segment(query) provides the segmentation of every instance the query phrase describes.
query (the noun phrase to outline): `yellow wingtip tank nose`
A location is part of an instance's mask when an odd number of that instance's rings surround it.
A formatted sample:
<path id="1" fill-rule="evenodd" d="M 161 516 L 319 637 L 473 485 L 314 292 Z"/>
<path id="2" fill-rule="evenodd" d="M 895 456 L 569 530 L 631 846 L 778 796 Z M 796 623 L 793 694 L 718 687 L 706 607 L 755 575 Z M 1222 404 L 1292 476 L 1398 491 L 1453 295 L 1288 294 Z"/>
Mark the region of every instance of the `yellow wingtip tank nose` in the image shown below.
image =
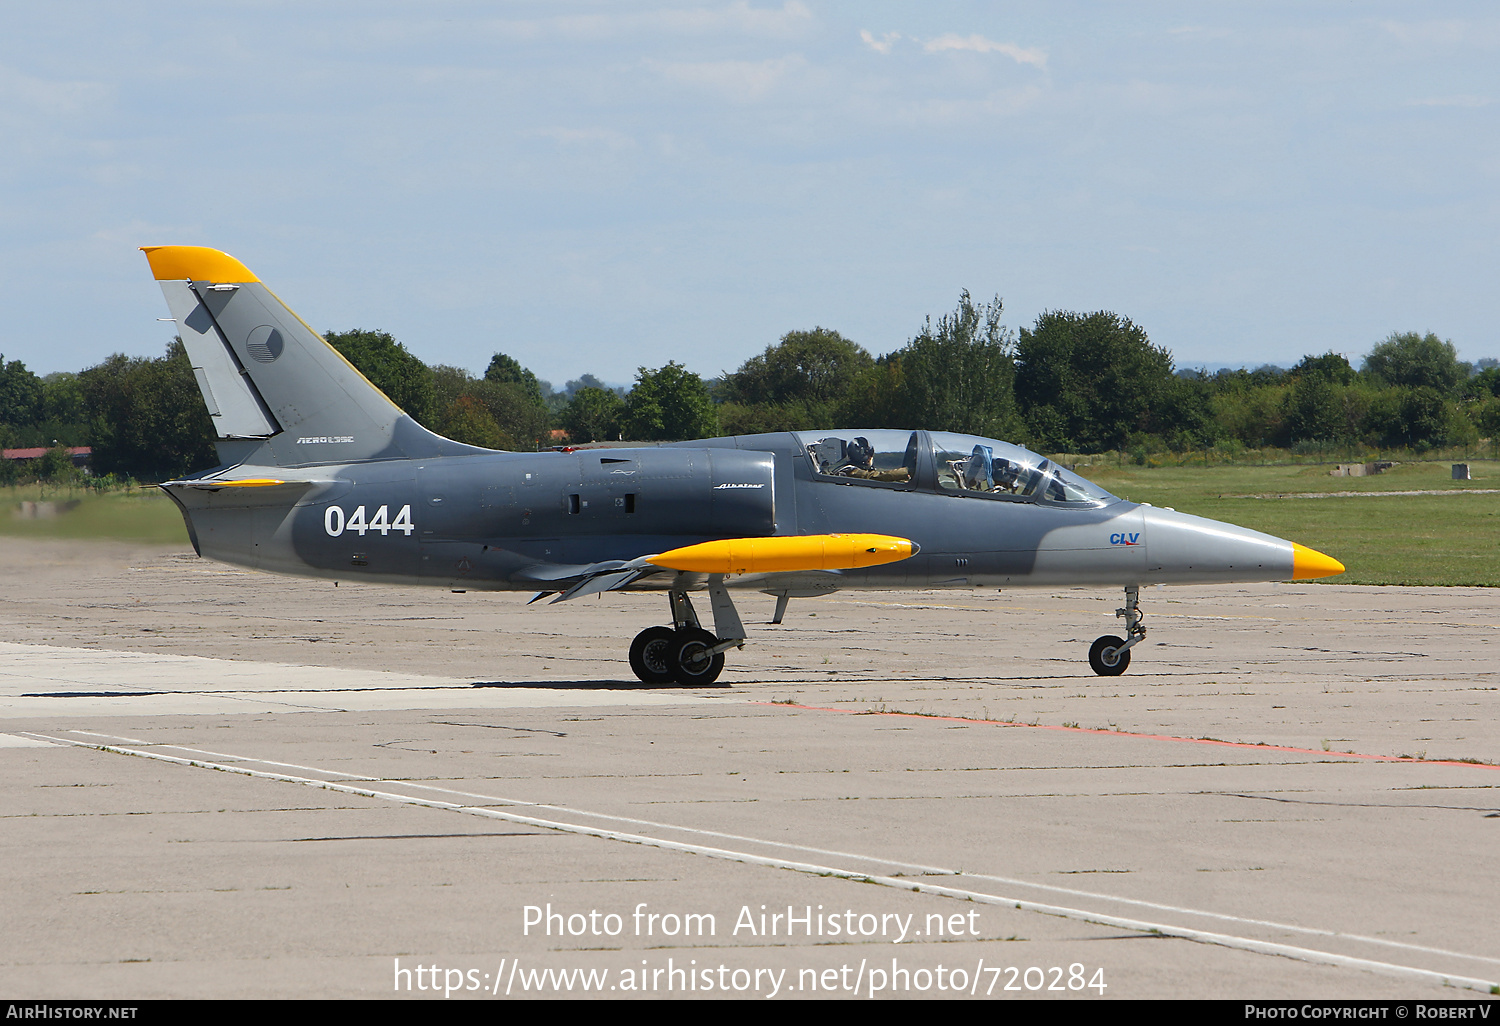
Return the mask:
<path id="1" fill-rule="evenodd" d="M 872 534 L 829 534 L 825 535 L 793 536 L 719 540 L 679 548 L 648 558 L 651 564 L 680 571 L 723 574 L 764 573 L 863 568 L 902 560 L 916 553 L 920 547 L 908 539 Z"/>
<path id="2" fill-rule="evenodd" d="M 215 283 L 252 283 L 260 280 L 239 261 L 226 253 L 207 247 L 185 246 L 149 246 L 140 248 L 146 255 L 156 281 L 177 280 L 208 281 Z"/>
<path id="3" fill-rule="evenodd" d="M 1345 566 L 1337 560 L 1325 554 L 1293 542 L 1293 580 L 1310 580 L 1345 573 Z"/>

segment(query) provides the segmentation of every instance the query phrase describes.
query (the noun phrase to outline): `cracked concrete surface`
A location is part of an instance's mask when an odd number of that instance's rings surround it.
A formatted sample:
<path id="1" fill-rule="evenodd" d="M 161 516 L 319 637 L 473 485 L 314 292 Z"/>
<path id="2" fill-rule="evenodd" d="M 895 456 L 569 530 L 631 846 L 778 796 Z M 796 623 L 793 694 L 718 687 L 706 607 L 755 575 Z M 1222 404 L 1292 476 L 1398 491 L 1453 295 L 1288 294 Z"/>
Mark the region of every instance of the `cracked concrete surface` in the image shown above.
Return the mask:
<path id="1" fill-rule="evenodd" d="M 1492 591 L 1293 585 L 1145 590 L 1148 637 L 1124 677 L 1095 678 L 1084 660 L 1092 637 L 1117 631 L 1118 594 L 1095 591 L 868 593 L 792 602 L 785 625 L 766 626 L 774 600 L 750 593 L 739 604 L 752 638 L 714 689 L 644 688 L 630 676 L 623 654 L 634 632 L 665 617 L 661 596 L 612 595 L 549 607 L 516 597 L 282 579 L 216 566 L 183 552 L 0 540 L 0 824 L 9 882 L 0 987 L 25 996 L 391 996 L 394 960 L 498 974 L 504 958 L 535 967 L 625 969 L 687 962 L 800 972 L 859 965 L 1103 968 L 1107 997 L 1457 997 L 1476 993 L 1441 982 L 1500 980 L 1500 920 L 1490 884 L 1500 861 L 1500 757 Z M 938 918 L 977 909 L 978 933 L 908 938 L 733 935 L 737 915 L 759 906 Z M 523 908 L 549 904 L 560 911 L 620 914 L 621 936 L 541 936 L 523 931 Z M 629 916 L 641 902 L 650 910 L 714 914 L 715 937 L 633 936 Z"/>

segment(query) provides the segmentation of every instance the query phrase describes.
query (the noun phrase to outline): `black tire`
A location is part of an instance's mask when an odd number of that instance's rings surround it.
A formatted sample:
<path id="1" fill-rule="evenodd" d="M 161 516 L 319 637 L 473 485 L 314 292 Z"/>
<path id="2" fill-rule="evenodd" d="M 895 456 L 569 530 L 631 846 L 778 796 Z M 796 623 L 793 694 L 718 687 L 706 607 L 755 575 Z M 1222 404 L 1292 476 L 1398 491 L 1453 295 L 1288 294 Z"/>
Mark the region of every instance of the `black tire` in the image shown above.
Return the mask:
<path id="1" fill-rule="evenodd" d="M 1095 673 L 1102 676 L 1111 676 L 1123 674 L 1130 662 L 1130 650 L 1119 651 L 1125 644 L 1125 640 L 1115 636 L 1102 636 L 1093 642 L 1089 652 L 1089 662 Z"/>
<path id="2" fill-rule="evenodd" d="M 641 631 L 632 642 L 629 653 L 630 666 L 637 677 L 646 684 L 668 684 L 674 681 L 670 658 L 676 634 L 670 627 L 654 626 Z"/>
<path id="3" fill-rule="evenodd" d="M 677 632 L 669 652 L 668 660 L 672 668 L 672 677 L 679 684 L 690 687 L 707 686 L 716 681 L 722 671 L 725 661 L 723 652 L 707 657 L 705 653 L 718 643 L 718 639 L 707 630 L 687 628 Z"/>

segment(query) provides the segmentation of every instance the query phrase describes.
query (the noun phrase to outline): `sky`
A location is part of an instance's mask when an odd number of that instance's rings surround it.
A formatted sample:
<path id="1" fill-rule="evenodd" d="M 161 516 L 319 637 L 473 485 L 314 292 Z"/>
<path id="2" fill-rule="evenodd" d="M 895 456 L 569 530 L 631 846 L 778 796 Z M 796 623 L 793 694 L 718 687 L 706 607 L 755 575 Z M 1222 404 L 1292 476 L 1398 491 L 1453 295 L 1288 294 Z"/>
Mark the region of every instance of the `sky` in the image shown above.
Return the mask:
<path id="1" fill-rule="evenodd" d="M 1004 301 L 1008 326 L 1025 329 L 1045 310 L 1112 311 L 1137 323 L 1182 366 L 1283 364 L 1330 350 L 1358 360 L 1392 331 L 1436 332 L 1469 360 L 1500 355 L 1493 315 L 1500 250 L 1500 12 L 1492 3 L 1202 2 L 629 2 L 92 3 L 5 4 L 0 61 L 0 352 L 40 373 L 89 367 L 113 353 L 160 356 L 173 332 L 140 245 L 203 244 L 234 254 L 317 330 L 389 330 L 422 360 L 480 371 L 502 350 L 557 386 L 586 372 L 616 384 L 673 359 L 708 378 L 734 369 L 791 330 L 831 327 L 877 354 L 894 350 L 970 294 Z"/>

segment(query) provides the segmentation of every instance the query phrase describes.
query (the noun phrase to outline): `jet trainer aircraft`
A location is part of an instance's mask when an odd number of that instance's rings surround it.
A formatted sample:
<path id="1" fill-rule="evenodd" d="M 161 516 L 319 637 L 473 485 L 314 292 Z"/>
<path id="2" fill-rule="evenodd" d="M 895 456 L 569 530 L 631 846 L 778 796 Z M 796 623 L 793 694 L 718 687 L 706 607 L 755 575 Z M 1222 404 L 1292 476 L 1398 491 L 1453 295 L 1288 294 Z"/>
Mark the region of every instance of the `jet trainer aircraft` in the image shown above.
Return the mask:
<path id="1" fill-rule="evenodd" d="M 615 589 L 666 591 L 672 625 L 646 627 L 630 645 L 630 667 L 645 683 L 707 685 L 719 677 L 727 649 L 742 647 L 746 634 L 728 588 L 750 588 L 776 596 L 778 624 L 790 599 L 855 588 L 1110 586 L 1124 588 L 1124 635 L 1097 638 L 1088 655 L 1096 674 L 1120 674 L 1146 633 L 1138 600 L 1141 585 L 1307 580 L 1344 572 L 1339 561 L 1303 546 L 1237 526 L 1123 500 L 1025 448 L 994 439 L 925 430 L 805 431 L 730 437 L 648 446 L 520 453 L 482 449 L 440 437 L 408 417 L 231 256 L 204 247 L 143 247 L 175 321 L 217 433 L 221 467 L 160 485 L 180 507 L 197 554 L 225 562 L 285 574 L 474 590 L 528 590 L 558 601 Z M 714 631 L 703 629 L 689 593 L 707 590 Z"/>

